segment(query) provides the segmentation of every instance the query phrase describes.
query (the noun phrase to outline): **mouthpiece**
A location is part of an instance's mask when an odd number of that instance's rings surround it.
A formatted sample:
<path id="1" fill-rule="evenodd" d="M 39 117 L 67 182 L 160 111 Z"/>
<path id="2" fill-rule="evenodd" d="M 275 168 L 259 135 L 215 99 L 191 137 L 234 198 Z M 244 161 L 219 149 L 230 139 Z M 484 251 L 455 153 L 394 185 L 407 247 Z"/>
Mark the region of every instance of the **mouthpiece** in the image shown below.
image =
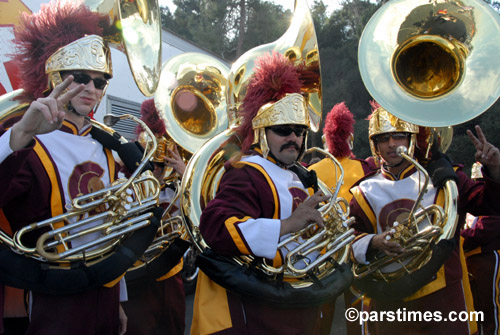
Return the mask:
<path id="1" fill-rule="evenodd" d="M 407 150 L 408 151 L 406 147 L 404 146 L 399 146 L 396 150 L 397 154 L 401 156 L 402 153 L 407 154 Z"/>
<path id="2" fill-rule="evenodd" d="M 103 117 L 104 124 L 110 127 L 114 126 L 119 120 L 120 122 L 120 118 L 116 116 L 109 114 Z"/>

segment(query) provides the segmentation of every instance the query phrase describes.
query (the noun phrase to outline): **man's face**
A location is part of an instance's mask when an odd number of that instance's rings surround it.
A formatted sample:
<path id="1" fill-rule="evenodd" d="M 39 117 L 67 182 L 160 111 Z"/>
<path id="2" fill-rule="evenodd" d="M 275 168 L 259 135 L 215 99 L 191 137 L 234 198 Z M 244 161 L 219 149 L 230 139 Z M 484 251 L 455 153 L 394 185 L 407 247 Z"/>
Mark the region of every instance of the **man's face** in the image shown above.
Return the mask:
<path id="1" fill-rule="evenodd" d="M 397 148 L 400 146 L 405 146 L 407 149 L 409 145 L 409 137 L 410 137 L 408 133 L 386 133 L 374 137 L 375 142 L 378 153 L 389 167 L 394 166 L 400 163 L 404 158 L 403 158 L 397 154 Z"/>
<path id="2" fill-rule="evenodd" d="M 298 125 L 280 125 L 266 128 L 266 135 L 268 144 L 270 151 L 276 159 L 285 165 L 292 165 L 298 158 L 304 139 L 307 129 L 306 127 Z"/>
<path id="3" fill-rule="evenodd" d="M 107 82 L 103 73 L 92 71 L 87 71 L 80 70 L 76 71 L 64 73 L 62 77 L 63 80 L 71 74 L 75 77 L 73 81 L 70 85 L 69 90 L 79 85 L 84 84 L 86 88 L 71 100 L 71 104 L 78 114 L 84 116 L 88 115 L 90 112 L 100 100 Z"/>

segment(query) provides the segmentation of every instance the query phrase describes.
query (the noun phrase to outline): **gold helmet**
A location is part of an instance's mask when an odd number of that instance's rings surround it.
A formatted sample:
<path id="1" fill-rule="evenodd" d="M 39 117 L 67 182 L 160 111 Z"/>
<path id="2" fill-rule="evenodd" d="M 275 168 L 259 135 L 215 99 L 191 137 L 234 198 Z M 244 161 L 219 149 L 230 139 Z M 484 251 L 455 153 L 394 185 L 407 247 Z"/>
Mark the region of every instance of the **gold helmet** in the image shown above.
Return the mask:
<path id="1" fill-rule="evenodd" d="M 16 48 L 14 59 L 19 69 L 22 88 L 30 100 L 46 96 L 47 92 L 62 82 L 60 72 L 78 70 L 102 72 L 108 80 L 112 75 L 110 51 L 102 36 L 112 30 L 109 16 L 93 12 L 82 3 L 65 1 L 58 1 L 40 5 L 40 11 L 29 15 L 24 12 L 21 16 L 20 23 L 15 29 L 13 42 Z"/>
<path id="2" fill-rule="evenodd" d="M 72 71 L 77 70 L 94 71 L 103 73 L 107 79 L 112 77 L 111 53 L 109 47 L 102 37 L 97 35 L 89 35 L 78 39 L 60 48 L 49 57 L 45 64 L 45 71 L 48 76 L 49 82 L 52 88 L 62 83 L 61 71 Z"/>
<path id="3" fill-rule="evenodd" d="M 409 156 L 413 156 L 415 149 L 416 139 L 416 135 L 420 131 L 418 126 L 402 120 L 388 112 L 388 111 L 373 101 L 372 105 L 373 111 L 370 117 L 369 124 L 369 136 L 371 152 L 374 157 L 376 162 L 378 162 L 380 158 L 377 151 L 375 140 L 376 136 L 387 133 L 407 133 L 411 134 L 411 136 L 408 151 Z"/>
<path id="4" fill-rule="evenodd" d="M 295 93 L 291 93 L 276 102 L 271 102 L 264 105 L 258 110 L 257 114 L 252 121 L 252 127 L 254 131 L 254 145 L 259 143 L 264 156 L 267 157 L 269 150 L 265 133 L 265 128 L 277 125 L 285 125 L 289 124 L 306 126 L 306 129 L 310 127 L 309 113 L 306 100 L 301 94 Z"/>
<path id="5" fill-rule="evenodd" d="M 267 157 L 269 150 L 265 133 L 265 129 L 272 126 L 289 124 L 300 125 L 311 128 L 307 99 L 302 94 L 303 82 L 300 78 L 300 68 L 284 55 L 275 52 L 262 55 L 256 61 L 257 66 L 248 86 L 246 94 L 239 111 L 239 117 L 243 120 L 237 130 L 243 140 L 242 147 L 243 152 L 247 151 L 251 146 L 256 145 L 260 146 L 263 156 Z"/>

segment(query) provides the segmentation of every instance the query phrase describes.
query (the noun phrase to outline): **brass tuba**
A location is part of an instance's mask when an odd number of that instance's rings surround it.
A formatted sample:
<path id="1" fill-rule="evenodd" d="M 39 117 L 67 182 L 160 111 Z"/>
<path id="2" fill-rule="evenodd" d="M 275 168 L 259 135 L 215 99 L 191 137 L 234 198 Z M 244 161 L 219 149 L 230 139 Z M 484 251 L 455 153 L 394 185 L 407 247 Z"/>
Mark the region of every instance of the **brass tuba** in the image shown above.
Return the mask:
<path id="1" fill-rule="evenodd" d="M 158 87 L 154 97 L 155 105 L 161 116 L 165 121 L 168 138 L 164 136 L 158 140 L 168 149 L 178 144 L 180 155 L 187 164 L 191 157 L 205 142 L 228 128 L 228 119 L 226 109 L 226 101 L 227 79 L 229 68 L 215 57 L 200 53 L 191 52 L 178 55 L 171 58 L 163 64 Z M 148 248 L 136 266 L 130 270 L 138 269 L 152 262 L 171 246 L 172 242 L 178 238 L 188 241 L 189 237 L 183 218 L 175 209 L 181 195 L 180 178 L 172 168 L 167 168 L 163 177 L 164 182 L 174 183 L 176 192 L 164 212 L 161 225 L 153 242 Z M 162 161 L 167 153 L 165 149 L 157 150 L 155 155 Z"/>
<path id="2" fill-rule="evenodd" d="M 459 0 L 455 1 L 439 0 L 393 0 L 382 6 L 372 17 L 365 27 L 359 43 L 358 55 L 360 72 L 367 89 L 380 105 L 401 119 L 417 125 L 433 127 L 445 127 L 465 122 L 482 113 L 494 103 L 500 94 L 500 60 L 491 56 L 500 53 L 500 41 L 492 40 L 489 36 L 496 36 L 500 29 L 498 15 L 485 2 L 478 0 Z"/>
<path id="3" fill-rule="evenodd" d="M 191 239 L 200 252 L 210 250 L 199 230 L 199 222 L 202 210 L 210 200 L 215 197 L 220 180 L 224 172 L 224 164 L 240 150 L 239 144 L 234 141 L 234 127 L 238 121 L 235 117 L 235 113 L 246 93 L 246 89 L 253 72 L 254 60 L 264 54 L 273 51 L 281 53 L 289 57 L 292 61 L 303 62 L 308 70 L 316 74 L 317 81 L 310 83 L 304 90 L 308 100 L 311 118 L 317 127 L 321 118 L 321 80 L 318 48 L 312 19 L 305 0 L 296 1 L 295 13 L 290 26 L 283 36 L 275 42 L 260 46 L 246 52 L 234 63 L 229 74 L 228 85 L 228 111 L 231 124 L 228 129 L 206 142 L 200 149 L 195 152 L 188 165 L 182 181 L 181 208 Z M 317 278 L 321 279 L 331 274 L 349 259 L 349 244 L 354 239 L 353 232 L 349 227 L 351 221 L 348 217 L 348 205 L 336 196 L 343 179 L 340 175 L 336 189 L 332 191 L 321 182 L 320 188 L 327 194 L 332 194 L 332 200 L 320 209 L 325 222 L 325 228 L 310 227 L 291 235 L 289 239 L 280 243 L 279 248 L 296 242 L 296 247 L 289 250 L 283 266 L 277 267 L 250 256 L 233 257 L 233 261 L 243 269 L 255 266 L 262 274 L 273 280 L 284 277 L 295 289 L 310 287 Z M 312 230 L 316 232 L 308 239 L 300 240 L 304 233 Z M 305 267 L 297 265 L 305 260 Z M 341 172 L 341 165 L 337 164 Z M 315 257 L 309 256 L 316 253 Z M 333 161 L 338 163 L 333 157 Z"/>
<path id="4" fill-rule="evenodd" d="M 499 61 L 489 56 L 500 52 L 500 42 L 489 38 L 498 34 L 500 27 L 498 15 L 482 1 L 472 0 L 449 1 L 445 0 L 395 0 L 384 5 L 375 13 L 366 26 L 361 37 L 358 56 L 361 75 L 366 87 L 370 93 L 386 110 L 405 121 L 424 127 L 429 127 L 429 134 L 439 139 L 443 153 L 451 143 L 452 131 L 450 126 L 467 121 L 482 113 L 496 101 L 500 94 L 500 76 Z M 443 207 L 435 205 L 421 207 L 420 202 L 426 190 L 429 179 L 426 170 L 400 147 L 397 152 L 425 175 L 420 193 L 407 219 L 393 226 L 395 239 L 406 249 L 405 253 L 397 257 L 381 256 L 367 265 L 358 264 L 352 268 L 356 279 L 365 278 L 390 283 L 424 268 L 433 255 L 432 246 L 444 240 L 452 239 L 455 235 L 458 218 L 457 214 L 458 192 L 456 182 L 449 180 L 444 183 L 445 202 Z M 428 149 L 422 148 L 426 156 L 434 140 L 430 137 Z M 429 225 L 420 225 L 425 219 Z"/>
<path id="5" fill-rule="evenodd" d="M 114 31 L 104 38 L 108 43 L 126 54 L 134 79 L 140 91 L 146 96 L 152 96 L 156 90 L 158 84 L 161 65 L 161 52 L 162 48 L 161 33 L 161 18 L 158 1 L 154 0 L 84 0 L 84 4 L 92 11 L 97 13 L 109 15 Z"/>

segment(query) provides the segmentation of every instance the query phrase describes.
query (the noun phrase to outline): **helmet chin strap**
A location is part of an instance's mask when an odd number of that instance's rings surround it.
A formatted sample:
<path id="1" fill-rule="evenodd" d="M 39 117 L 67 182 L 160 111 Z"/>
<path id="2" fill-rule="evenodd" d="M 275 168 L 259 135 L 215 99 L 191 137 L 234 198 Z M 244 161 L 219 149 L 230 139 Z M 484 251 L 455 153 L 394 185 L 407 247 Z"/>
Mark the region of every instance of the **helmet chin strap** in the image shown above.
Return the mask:
<path id="1" fill-rule="evenodd" d="M 88 115 L 88 113 L 86 114 L 82 114 L 77 111 L 72 105 L 71 102 L 68 102 L 67 106 L 67 110 L 72 113 L 78 116 L 85 117 L 89 116 Z"/>

